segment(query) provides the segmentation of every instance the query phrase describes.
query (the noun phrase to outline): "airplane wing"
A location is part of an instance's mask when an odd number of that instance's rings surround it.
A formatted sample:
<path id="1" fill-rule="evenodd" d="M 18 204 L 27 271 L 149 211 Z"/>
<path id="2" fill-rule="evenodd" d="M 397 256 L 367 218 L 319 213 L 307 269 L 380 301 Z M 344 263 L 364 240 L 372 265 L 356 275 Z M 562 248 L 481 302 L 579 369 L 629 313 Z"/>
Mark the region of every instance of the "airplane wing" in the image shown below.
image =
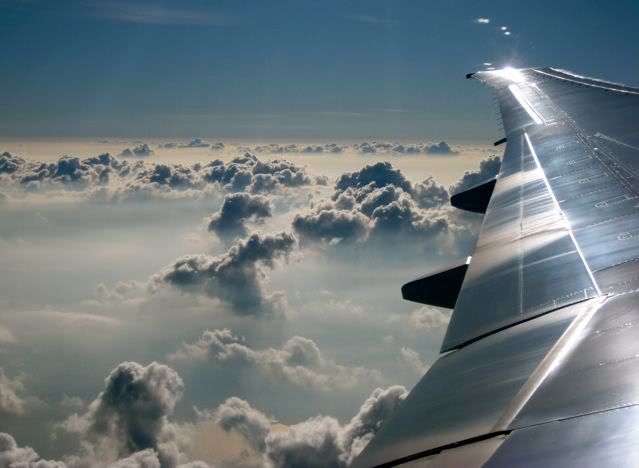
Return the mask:
<path id="1" fill-rule="evenodd" d="M 473 256 L 449 270 L 415 280 L 403 287 L 403 297 L 423 303 L 455 306 L 441 349 L 443 353 L 357 459 L 355 467 L 386 466 L 428 467 L 443 466 L 540 466 L 639 466 L 639 89 L 589 78 L 553 68 L 505 69 L 467 75 L 494 88 L 502 116 L 506 144 L 499 177 L 451 198 L 453 206 L 485 213 Z"/>

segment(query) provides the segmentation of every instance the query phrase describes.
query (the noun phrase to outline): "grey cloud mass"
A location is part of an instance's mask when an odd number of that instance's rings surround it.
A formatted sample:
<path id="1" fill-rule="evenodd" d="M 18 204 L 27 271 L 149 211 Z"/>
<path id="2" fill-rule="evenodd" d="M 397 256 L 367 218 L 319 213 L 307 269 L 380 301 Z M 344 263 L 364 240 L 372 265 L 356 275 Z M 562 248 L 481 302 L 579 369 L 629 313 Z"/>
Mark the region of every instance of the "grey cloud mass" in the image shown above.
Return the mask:
<path id="1" fill-rule="evenodd" d="M 118 466 L 139 466 L 135 462 L 152 459 L 155 453 L 162 467 L 173 467 L 179 464 L 182 448 L 169 419 L 172 415 L 177 402 L 183 395 L 184 385 L 179 375 L 170 367 L 154 362 L 145 367 L 135 362 L 123 362 L 113 369 L 105 381 L 105 388 L 90 405 L 86 413 L 72 415 L 60 425 L 61 429 L 80 434 L 84 441 L 82 446 L 84 451 L 78 458 L 88 460 L 123 459 Z"/>
<path id="2" fill-rule="evenodd" d="M 324 241 L 330 243 L 336 243 L 362 240 L 366 237 L 368 229 L 368 218 L 358 212 L 342 210 L 328 209 L 321 209 L 323 210 L 300 215 L 296 215 L 293 221 L 293 227 L 295 231 L 303 239 L 315 241 Z"/>
<path id="3" fill-rule="evenodd" d="M 420 236 L 412 238 L 421 242 L 430 242 L 436 235 L 447 234 L 468 236 L 469 227 L 458 221 L 456 212 L 447 206 L 449 192 L 430 178 L 414 185 L 397 169 L 393 168 L 389 162 L 380 162 L 373 165 L 366 166 L 359 171 L 343 174 L 337 179 L 331 200 L 314 205 L 310 210 L 297 214 L 293 222 L 293 228 L 303 241 L 322 242 L 333 244 L 349 242 L 361 242 L 369 239 L 388 238 L 388 236 Z"/>
<path id="4" fill-rule="evenodd" d="M 50 461 L 41 459 L 35 450 L 29 447 L 19 447 L 13 437 L 9 434 L 0 432 L 0 468 L 20 468 L 24 467 L 43 468 L 66 468 L 65 464 L 61 462 Z"/>
<path id="5" fill-rule="evenodd" d="M 195 138 L 188 143 L 184 145 L 181 145 L 178 147 L 183 148 L 207 148 L 211 146 L 209 143 L 205 142 L 201 139 L 199 138 Z"/>
<path id="6" fill-rule="evenodd" d="M 341 153 L 349 147 L 333 143 L 318 145 L 312 144 L 308 145 L 288 144 L 275 144 L 261 145 L 245 148 L 249 151 L 253 151 L 259 153 L 282 154 L 291 153 L 311 153 L 320 154 L 322 153 L 337 154 Z"/>
<path id="7" fill-rule="evenodd" d="M 240 433 L 248 442 L 253 447 L 261 453 L 265 451 L 265 441 L 271 429 L 272 423 L 271 419 L 251 406 L 248 402 L 236 397 L 229 398 L 213 412 L 201 412 L 199 415 L 201 419 L 213 419 L 224 431 L 235 431 Z"/>
<path id="8" fill-rule="evenodd" d="M 450 320 L 450 313 L 446 313 L 436 308 L 428 306 L 424 306 L 416 310 L 411 315 L 411 322 L 414 327 L 421 330 L 430 330 L 447 326 Z"/>
<path id="9" fill-rule="evenodd" d="M 364 142 L 352 145 L 353 150 L 362 154 L 378 154 L 401 155 L 430 154 L 436 154 L 441 155 L 446 154 L 451 155 L 458 154 L 460 151 L 451 148 L 444 140 L 436 144 L 420 143 L 398 143 L 376 142 Z"/>
<path id="10" fill-rule="evenodd" d="M 244 435 L 254 448 L 263 454 L 265 466 L 275 468 L 295 468 L 300 467 L 313 468 L 329 467 L 344 468 L 349 466 L 370 441 L 384 423 L 395 411 L 407 395 L 406 388 L 399 386 L 393 386 L 386 389 L 377 388 L 360 408 L 356 415 L 346 425 L 341 425 L 337 419 L 329 416 L 317 416 L 300 423 L 289 426 L 284 431 L 274 431 L 269 423 L 270 419 L 244 401 L 237 398 L 231 398 L 215 410 L 202 416 L 218 421 L 225 430 L 238 432 Z"/>
<path id="11" fill-rule="evenodd" d="M 8 152 L 3 152 L 0 156 L 0 174 L 10 174 L 14 173 L 21 168 L 25 164 L 25 160 L 19 157 Z"/>
<path id="12" fill-rule="evenodd" d="M 366 166 L 359 171 L 344 174 L 339 177 L 335 185 L 336 193 L 332 198 L 349 188 L 363 188 L 372 184 L 378 188 L 384 187 L 388 185 L 393 185 L 409 192 L 411 188 L 410 182 L 403 175 L 399 169 L 394 169 L 390 162 L 379 162 L 375 164 Z"/>
<path id="13" fill-rule="evenodd" d="M 197 163 L 191 165 L 135 161 L 116 158 L 108 154 L 82 159 L 75 157 L 64 156 L 53 162 L 28 161 L 9 153 L 3 153 L 0 157 L 0 174 L 3 178 L 3 186 L 28 193 L 60 190 L 86 193 L 88 197 L 100 201 L 123 200 L 143 200 L 155 197 L 164 198 L 189 198 L 206 197 L 217 192 L 235 192 L 266 193 L 313 185 L 313 181 L 304 168 L 283 160 L 262 161 L 249 153 L 226 162 L 216 159 L 205 164 Z M 322 183 L 324 179 L 316 179 L 316 183 Z"/>
<path id="14" fill-rule="evenodd" d="M 448 155 L 457 154 L 458 152 L 453 150 L 445 141 L 441 141 L 440 143 L 431 145 L 426 149 L 426 153 L 433 154 L 444 155 Z"/>
<path id="15" fill-rule="evenodd" d="M 245 223 L 250 220 L 258 222 L 267 217 L 272 217 L 270 201 L 264 196 L 247 193 L 236 193 L 226 195 L 220 210 L 211 217 L 209 224 L 208 229 L 215 232 L 221 236 L 246 235 L 246 230 Z"/>
<path id="16" fill-rule="evenodd" d="M 144 143 L 136 146 L 132 149 L 128 148 L 124 149 L 118 156 L 125 157 L 146 157 L 150 156 L 154 154 L 153 150 L 150 149 L 148 145 Z"/>
<path id="17" fill-rule="evenodd" d="M 421 208 L 433 208 L 445 205 L 449 200 L 449 194 L 445 187 L 436 183 L 432 176 L 429 176 L 428 178 L 421 182 L 414 184 L 413 189 L 413 198 Z"/>
<path id="18" fill-rule="evenodd" d="M 4 414 L 16 415 L 20 416 L 24 415 L 31 409 L 39 407 L 43 404 L 40 400 L 27 394 L 23 376 L 19 375 L 13 378 L 6 374 L 3 368 L 0 366 L 0 417 Z"/>
<path id="19" fill-rule="evenodd" d="M 467 171 L 457 183 L 450 187 L 449 192 L 452 194 L 461 192 L 486 181 L 498 175 L 501 165 L 501 160 L 497 155 L 489 158 L 482 160 L 478 171 Z"/>
<path id="20" fill-rule="evenodd" d="M 434 144 L 424 143 L 417 143 L 381 142 L 373 141 L 350 144 L 339 144 L 335 143 L 319 144 L 282 144 L 274 143 L 265 145 L 249 146 L 241 146 L 237 149 L 250 152 L 268 154 L 290 154 L 294 153 L 319 154 L 340 154 L 349 152 L 363 154 L 382 154 L 398 156 L 403 155 L 434 154 L 444 155 L 445 154 L 452 155 L 457 154 L 461 151 L 452 148 L 449 144 L 444 141 Z"/>
<path id="21" fill-rule="evenodd" d="M 20 447 L 12 436 L 6 433 L 0 433 L 0 468 L 32 467 L 37 468 L 85 468 L 90 466 L 112 468 L 213 468 L 203 462 L 189 460 L 188 448 L 190 443 L 181 427 L 171 421 L 176 403 L 182 397 L 184 385 L 179 375 L 170 367 L 153 362 L 147 366 L 134 362 L 123 362 L 113 369 L 105 381 L 105 388 L 82 414 L 74 414 L 55 426 L 56 430 L 76 434 L 80 437 L 79 452 L 65 455 L 63 461 L 43 460 L 31 447 Z"/>
<path id="22" fill-rule="evenodd" d="M 227 253 L 219 256 L 199 255 L 189 255 L 179 259 L 152 278 L 152 285 L 157 286 L 167 284 L 181 291 L 200 294 L 219 299 L 233 306 L 234 311 L 242 315 L 276 315 L 284 313 L 283 293 L 267 294 L 264 290 L 263 279 L 265 275 L 263 267 L 273 268 L 276 259 L 287 257 L 297 243 L 295 237 L 291 233 L 282 232 L 274 235 L 255 233 L 231 247 Z"/>

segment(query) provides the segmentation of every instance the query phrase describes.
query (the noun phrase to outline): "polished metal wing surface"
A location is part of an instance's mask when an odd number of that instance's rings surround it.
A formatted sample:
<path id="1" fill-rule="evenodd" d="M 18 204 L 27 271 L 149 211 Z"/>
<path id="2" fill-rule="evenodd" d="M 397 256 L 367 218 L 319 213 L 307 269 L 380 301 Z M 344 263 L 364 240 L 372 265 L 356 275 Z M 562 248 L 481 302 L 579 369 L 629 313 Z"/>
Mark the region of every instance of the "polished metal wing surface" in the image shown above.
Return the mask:
<path id="1" fill-rule="evenodd" d="M 443 353 L 353 464 L 357 467 L 384 466 L 430 467 L 449 466 L 639 466 L 639 89 L 589 78 L 553 68 L 507 69 L 469 73 L 468 77 L 493 87 L 501 110 L 506 145 L 498 178 L 453 197 L 453 206 L 485 214 L 473 255 L 449 273 L 440 272 L 406 284 L 403 297 L 423 303 L 455 305 L 441 348 Z M 441 278 L 454 278 L 455 284 L 442 289 Z"/>

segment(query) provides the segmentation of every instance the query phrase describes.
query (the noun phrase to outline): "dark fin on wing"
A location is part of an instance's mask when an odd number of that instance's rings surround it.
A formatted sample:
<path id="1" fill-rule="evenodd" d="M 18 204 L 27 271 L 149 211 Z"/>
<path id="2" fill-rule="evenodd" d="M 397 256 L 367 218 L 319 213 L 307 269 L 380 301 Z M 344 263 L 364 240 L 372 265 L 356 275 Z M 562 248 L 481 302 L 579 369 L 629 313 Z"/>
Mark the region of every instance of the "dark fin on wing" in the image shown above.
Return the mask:
<path id="1" fill-rule="evenodd" d="M 457 208 L 468 211 L 479 213 L 485 213 L 494 189 L 496 183 L 496 179 L 492 179 L 488 181 L 464 191 L 453 195 L 451 198 L 451 205 Z"/>
<path id="2" fill-rule="evenodd" d="M 402 286 L 402 297 L 407 300 L 424 304 L 453 309 L 460 291 L 470 260 L 469 256 L 464 263 L 457 264 L 450 268 L 436 272 L 409 282 Z"/>

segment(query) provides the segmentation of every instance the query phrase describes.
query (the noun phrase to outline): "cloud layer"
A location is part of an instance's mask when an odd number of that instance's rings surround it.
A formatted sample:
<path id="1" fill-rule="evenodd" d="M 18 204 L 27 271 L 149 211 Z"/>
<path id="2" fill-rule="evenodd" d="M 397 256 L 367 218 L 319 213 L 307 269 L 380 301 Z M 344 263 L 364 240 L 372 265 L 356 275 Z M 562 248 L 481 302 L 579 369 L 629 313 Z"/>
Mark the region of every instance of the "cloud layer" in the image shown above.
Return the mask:
<path id="1" fill-rule="evenodd" d="M 460 150 L 451 148 L 444 140 L 438 143 L 396 143 L 371 141 L 352 144 L 339 144 L 335 143 L 317 144 L 282 144 L 274 143 L 265 145 L 249 146 L 240 146 L 238 149 L 249 152 L 267 154 L 291 154 L 295 153 L 308 154 L 333 154 L 352 153 L 365 154 L 400 155 L 432 154 L 443 155 L 453 155 L 458 154 Z"/>
<path id="2" fill-rule="evenodd" d="M 56 426 L 57 430 L 77 435 L 79 439 L 79 452 L 64 456 L 63 461 L 49 461 L 42 459 L 31 447 L 19 447 L 12 435 L 0 432 L 0 467 L 35 466 L 42 468 L 77 468 L 89 466 L 132 468 L 158 468 L 162 467 L 205 468 L 213 466 L 200 461 L 191 461 L 190 451 L 198 426 L 191 424 L 178 424 L 172 420 L 175 407 L 184 392 L 184 384 L 177 372 L 168 366 L 154 362 L 146 366 L 133 362 L 123 362 L 110 372 L 105 381 L 104 389 L 83 413 L 75 413 Z M 229 398 L 216 408 L 202 411 L 196 410 L 199 423 L 213 423 L 225 431 L 241 434 L 250 449 L 260 455 L 263 466 L 284 468 L 333 466 L 347 468 L 406 397 L 407 390 L 399 385 L 383 389 L 377 387 L 347 424 L 341 425 L 335 417 L 317 416 L 282 429 L 276 427 L 274 419 L 251 406 L 248 402 L 236 397 Z M 290 359 L 300 364 L 308 363 L 317 364 L 318 355 L 313 351 L 308 354 L 308 346 L 292 339 L 287 345 Z M 223 331 L 226 342 L 233 336 Z"/>
<path id="3" fill-rule="evenodd" d="M 323 178 L 312 180 L 304 168 L 284 160 L 263 161 L 248 153 L 227 162 L 216 159 L 205 164 L 197 163 L 191 165 L 160 163 L 139 160 L 133 163 L 127 156 L 144 156 L 150 154 L 147 145 L 141 145 L 125 155 L 124 159 L 119 159 L 107 154 L 84 159 L 64 155 L 55 162 L 43 162 L 24 159 L 6 152 L 0 155 L 0 174 L 3 186 L 19 192 L 69 191 L 82 192 L 97 200 L 141 200 L 154 197 L 169 198 L 192 198 L 206 196 L 216 192 L 246 192 L 256 194 L 278 192 L 324 182 Z"/>

